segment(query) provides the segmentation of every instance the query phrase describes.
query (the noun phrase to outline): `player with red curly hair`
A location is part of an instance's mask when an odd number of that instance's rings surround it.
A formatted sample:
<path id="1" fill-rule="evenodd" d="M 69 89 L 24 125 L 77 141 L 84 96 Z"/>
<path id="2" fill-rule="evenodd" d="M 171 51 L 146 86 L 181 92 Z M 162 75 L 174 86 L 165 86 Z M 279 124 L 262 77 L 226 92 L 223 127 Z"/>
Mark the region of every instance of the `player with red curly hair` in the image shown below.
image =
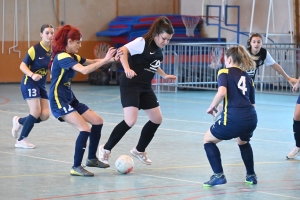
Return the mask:
<path id="1" fill-rule="evenodd" d="M 86 162 L 86 166 L 91 167 L 107 168 L 110 165 L 100 162 L 96 156 L 97 148 L 100 140 L 103 123 L 103 119 L 86 105 L 78 101 L 71 88 L 72 79 L 74 78 L 77 72 L 84 74 L 88 74 L 96 70 L 102 66 L 114 60 L 114 54 L 116 53 L 116 49 L 110 48 L 104 58 L 92 60 L 84 58 L 77 54 L 82 42 L 82 35 L 79 29 L 69 25 L 64 25 L 56 34 L 53 43 L 53 52 L 52 59 L 49 65 L 51 69 L 51 82 L 49 96 L 51 111 L 54 117 L 71 125 L 79 131 L 75 146 L 74 163 L 69 173 L 74 176 L 94 176 L 94 174 L 88 171 L 81 165 L 88 138 L 90 137 L 88 157 Z M 92 125 L 91 128 L 88 123 Z"/>

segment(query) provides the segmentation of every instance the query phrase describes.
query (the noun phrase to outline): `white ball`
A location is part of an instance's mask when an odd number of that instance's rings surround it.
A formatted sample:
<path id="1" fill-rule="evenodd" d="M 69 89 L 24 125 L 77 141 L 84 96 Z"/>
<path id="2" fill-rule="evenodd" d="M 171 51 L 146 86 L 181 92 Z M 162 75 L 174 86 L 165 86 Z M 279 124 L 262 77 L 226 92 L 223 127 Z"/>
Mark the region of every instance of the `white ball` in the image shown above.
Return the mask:
<path id="1" fill-rule="evenodd" d="M 126 174 L 130 173 L 133 169 L 134 165 L 133 159 L 130 156 L 126 155 L 122 155 L 118 157 L 115 163 L 115 166 L 118 172 L 122 174 Z"/>

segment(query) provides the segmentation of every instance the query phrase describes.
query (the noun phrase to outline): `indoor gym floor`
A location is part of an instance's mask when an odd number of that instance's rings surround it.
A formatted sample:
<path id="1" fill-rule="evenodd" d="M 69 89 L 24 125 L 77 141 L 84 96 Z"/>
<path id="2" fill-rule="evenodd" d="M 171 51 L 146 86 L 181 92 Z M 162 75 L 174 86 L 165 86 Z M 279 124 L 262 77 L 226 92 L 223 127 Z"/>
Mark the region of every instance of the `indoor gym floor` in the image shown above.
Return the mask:
<path id="1" fill-rule="evenodd" d="M 36 149 L 18 149 L 14 147 L 15 139 L 11 136 L 12 120 L 14 115 L 23 116 L 28 115 L 28 107 L 21 95 L 19 84 L 0 84 L 0 131 L 1 135 L 0 148 L 0 199 L 12 200 L 17 199 L 159 199 L 259 199 L 263 200 L 300 199 L 300 157 L 295 160 L 286 160 L 285 156 L 294 147 L 294 141 L 292 129 L 294 109 L 297 95 L 256 94 L 256 106 L 259 120 L 257 128 L 251 141 L 254 153 L 256 172 L 258 176 L 258 184 L 251 186 L 244 183 L 245 169 L 235 140 L 225 141 L 218 144 L 221 153 L 224 171 L 227 178 L 227 184 L 210 188 L 203 188 L 202 183 L 208 180 L 212 173 L 203 146 L 203 135 L 213 122 L 212 117 L 205 112 L 216 91 L 179 91 L 175 93 L 159 93 L 158 97 L 164 119 L 153 140 L 147 149 L 148 155 L 153 163 L 149 166 L 143 164 L 134 157 L 135 166 L 131 174 L 124 175 L 120 174 L 115 170 L 114 163 L 119 155 L 130 155 L 129 150 L 133 148 L 137 143 L 141 129 L 148 120 L 144 112 L 140 111 L 138 120 L 135 126 L 130 130 L 113 150 L 109 162 L 111 167 L 107 169 L 87 168 L 92 172 L 96 173 L 94 177 L 78 177 L 70 176 L 69 172 L 73 161 L 74 146 L 78 131 L 69 125 L 58 121 L 52 116 L 45 122 L 36 124 L 28 138 L 30 142 L 36 145 Z M 118 86 L 95 86 L 84 83 L 71 85 L 75 94 L 80 101 L 85 103 L 105 119 L 100 144 L 105 143 L 116 124 L 123 120 L 123 113 L 120 101 Z M 85 164 L 86 152 L 83 163 Z"/>

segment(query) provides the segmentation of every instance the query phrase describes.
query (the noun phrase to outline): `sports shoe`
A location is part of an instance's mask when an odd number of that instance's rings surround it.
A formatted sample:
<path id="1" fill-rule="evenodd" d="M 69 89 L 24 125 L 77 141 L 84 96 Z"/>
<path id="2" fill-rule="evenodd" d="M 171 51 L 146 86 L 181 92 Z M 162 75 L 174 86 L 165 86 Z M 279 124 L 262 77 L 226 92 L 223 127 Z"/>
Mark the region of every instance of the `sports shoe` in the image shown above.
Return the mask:
<path id="1" fill-rule="evenodd" d="M 23 126 L 18 122 L 18 121 L 20 117 L 16 116 L 14 116 L 12 122 L 13 122 L 12 135 L 14 138 L 18 138 L 21 132 Z"/>
<path id="2" fill-rule="evenodd" d="M 86 162 L 86 166 L 89 167 L 93 167 L 106 168 L 110 167 L 110 165 L 102 162 L 98 160 L 100 159 L 96 158 L 94 159 L 87 159 Z"/>
<path id="3" fill-rule="evenodd" d="M 203 186 L 210 187 L 217 185 L 219 185 L 227 183 L 227 182 L 226 178 L 224 174 L 215 174 L 211 176 L 209 181 L 208 181 L 204 183 L 203 182 Z"/>
<path id="4" fill-rule="evenodd" d="M 70 171 L 70 175 L 75 176 L 81 176 L 90 177 L 94 176 L 94 174 L 90 172 L 85 169 L 84 168 L 84 167 L 80 165 L 81 166 L 76 167 L 72 167 Z"/>
<path id="5" fill-rule="evenodd" d="M 148 153 L 144 152 L 141 152 L 137 151 L 136 147 L 135 149 L 134 147 L 130 152 L 133 156 L 137 158 L 142 162 L 145 164 L 150 165 L 151 165 L 152 161 L 149 159 L 148 159 L 146 154 Z"/>
<path id="6" fill-rule="evenodd" d="M 288 159 L 293 159 L 300 155 L 300 148 L 298 147 L 294 147 L 294 149 L 285 157 Z"/>
<path id="7" fill-rule="evenodd" d="M 99 161 L 101 161 L 103 163 L 108 165 L 108 160 L 110 156 L 110 152 L 111 153 L 109 150 L 105 150 L 104 147 L 104 145 L 101 145 L 99 148 Z"/>
<path id="8" fill-rule="evenodd" d="M 17 140 L 15 144 L 15 147 L 21 148 L 32 149 L 36 147 L 36 146 L 28 142 L 27 138 L 24 138 L 20 141 Z"/>
<path id="9" fill-rule="evenodd" d="M 257 184 L 257 178 L 256 174 L 247 174 L 246 176 L 245 183 L 253 185 L 253 184 Z"/>
<path id="10" fill-rule="evenodd" d="M 221 114 L 223 110 L 223 105 L 221 104 L 220 103 L 217 107 L 217 112 L 216 112 L 214 117 L 213 118 L 215 122 L 219 117 Z"/>

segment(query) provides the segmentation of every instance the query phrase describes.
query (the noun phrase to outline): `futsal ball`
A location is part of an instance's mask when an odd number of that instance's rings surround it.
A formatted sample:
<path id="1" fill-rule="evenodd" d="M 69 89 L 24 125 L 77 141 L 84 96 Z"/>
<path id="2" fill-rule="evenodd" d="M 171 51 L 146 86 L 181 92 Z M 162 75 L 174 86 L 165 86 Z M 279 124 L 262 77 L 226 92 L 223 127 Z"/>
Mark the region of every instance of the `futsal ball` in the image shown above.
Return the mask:
<path id="1" fill-rule="evenodd" d="M 133 169 L 134 165 L 133 159 L 130 156 L 126 155 L 122 155 L 118 157 L 115 163 L 115 166 L 118 172 L 122 174 L 126 174 L 130 173 Z"/>

